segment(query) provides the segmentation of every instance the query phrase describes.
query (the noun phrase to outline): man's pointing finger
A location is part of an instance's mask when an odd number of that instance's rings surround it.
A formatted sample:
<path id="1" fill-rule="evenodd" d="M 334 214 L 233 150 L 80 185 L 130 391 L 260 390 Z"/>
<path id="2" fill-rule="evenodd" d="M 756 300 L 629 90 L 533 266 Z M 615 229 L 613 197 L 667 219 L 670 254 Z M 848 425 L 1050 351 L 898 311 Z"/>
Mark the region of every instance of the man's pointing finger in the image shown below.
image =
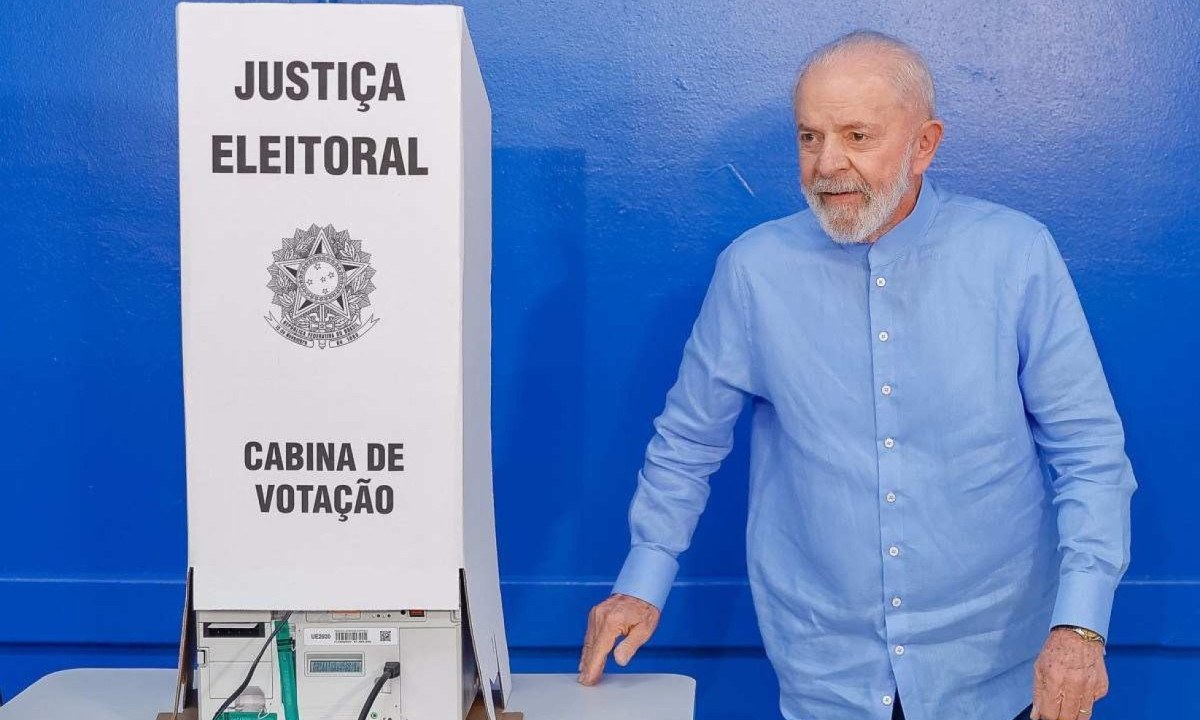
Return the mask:
<path id="1" fill-rule="evenodd" d="M 599 681 L 604 669 L 607 658 L 620 634 L 620 630 L 615 623 L 609 620 L 592 636 L 590 646 L 585 649 L 584 667 L 580 677 L 580 682 L 585 685 L 592 685 Z"/>

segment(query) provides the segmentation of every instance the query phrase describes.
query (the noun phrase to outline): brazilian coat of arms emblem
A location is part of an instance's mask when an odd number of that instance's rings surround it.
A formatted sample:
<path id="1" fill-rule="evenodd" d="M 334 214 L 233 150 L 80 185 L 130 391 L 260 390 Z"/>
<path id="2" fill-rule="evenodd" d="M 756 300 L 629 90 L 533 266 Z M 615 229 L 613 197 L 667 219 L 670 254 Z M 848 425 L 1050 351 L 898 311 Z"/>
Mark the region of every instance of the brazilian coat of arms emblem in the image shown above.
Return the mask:
<path id="1" fill-rule="evenodd" d="M 282 248 L 273 252 L 273 261 L 268 267 L 270 279 L 266 286 L 274 293 L 271 303 L 278 307 L 278 312 L 272 310 L 265 318 L 278 334 L 299 346 L 323 348 L 345 346 L 363 335 L 379 320 L 371 314 L 364 319 L 364 309 L 370 306 L 369 294 L 376 289 L 371 280 L 376 271 L 370 265 L 371 255 L 362 250 L 362 240 L 353 240 L 347 230 L 338 231 L 331 224 L 323 227 L 313 224 L 306 230 L 297 229 L 292 237 L 282 239 Z"/>

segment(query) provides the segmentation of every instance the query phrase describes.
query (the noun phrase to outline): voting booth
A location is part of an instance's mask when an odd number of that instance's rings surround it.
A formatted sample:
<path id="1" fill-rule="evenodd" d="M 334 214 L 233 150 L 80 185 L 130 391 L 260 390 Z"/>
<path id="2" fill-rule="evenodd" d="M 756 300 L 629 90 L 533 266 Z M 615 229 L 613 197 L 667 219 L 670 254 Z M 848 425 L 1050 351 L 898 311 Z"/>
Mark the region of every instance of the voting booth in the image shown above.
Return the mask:
<path id="1" fill-rule="evenodd" d="M 180 214 L 189 560 L 191 566 L 199 717 L 337 720 L 364 717 L 395 720 L 460 720 L 478 698 L 492 717 L 507 700 L 511 682 L 499 587 L 491 477 L 490 396 L 491 150 L 490 108 L 461 8 L 445 6 L 183 4 L 178 7 Z"/>

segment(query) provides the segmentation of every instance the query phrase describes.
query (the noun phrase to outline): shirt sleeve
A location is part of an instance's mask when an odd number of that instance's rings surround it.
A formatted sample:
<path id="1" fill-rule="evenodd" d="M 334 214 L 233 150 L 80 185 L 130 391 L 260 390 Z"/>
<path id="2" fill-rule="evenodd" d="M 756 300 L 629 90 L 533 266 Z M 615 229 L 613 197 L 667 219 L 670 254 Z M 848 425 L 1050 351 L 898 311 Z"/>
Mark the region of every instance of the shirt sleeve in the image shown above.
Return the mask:
<path id="1" fill-rule="evenodd" d="M 631 549 L 612 591 L 637 597 L 662 609 L 678 569 L 677 556 L 686 550 L 709 495 L 708 479 L 732 448 L 734 425 L 750 392 L 751 356 L 744 289 L 730 246 L 718 258 L 715 272 L 685 348 L 677 379 L 667 396 L 665 409 L 655 421 L 655 433 L 648 446 L 629 512 Z"/>
<path id="2" fill-rule="evenodd" d="M 1050 626 L 1065 624 L 1087 627 L 1107 637 L 1114 592 L 1130 561 L 1130 499 L 1137 486 L 1124 446 L 1124 433 L 1079 298 L 1060 253 L 1050 234 L 1043 229 L 1030 248 L 1018 336 L 1020 356 L 1019 382 L 1033 436 L 1045 461 L 1053 471 L 1052 488 L 1059 533 L 1060 581 Z"/>

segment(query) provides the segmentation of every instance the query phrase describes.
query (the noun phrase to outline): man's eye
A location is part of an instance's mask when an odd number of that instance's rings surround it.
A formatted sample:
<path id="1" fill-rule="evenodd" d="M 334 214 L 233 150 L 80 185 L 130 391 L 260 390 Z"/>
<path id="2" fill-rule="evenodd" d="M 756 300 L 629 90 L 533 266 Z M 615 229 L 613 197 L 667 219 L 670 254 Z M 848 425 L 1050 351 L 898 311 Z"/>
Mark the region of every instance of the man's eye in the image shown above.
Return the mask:
<path id="1" fill-rule="evenodd" d="M 805 132 L 800 134 L 800 140 L 806 143 L 811 142 L 815 139 L 813 133 Z"/>
<path id="2" fill-rule="evenodd" d="M 866 135 L 861 132 L 851 132 L 850 135 L 852 140 L 856 142 L 861 142 L 866 139 Z"/>

